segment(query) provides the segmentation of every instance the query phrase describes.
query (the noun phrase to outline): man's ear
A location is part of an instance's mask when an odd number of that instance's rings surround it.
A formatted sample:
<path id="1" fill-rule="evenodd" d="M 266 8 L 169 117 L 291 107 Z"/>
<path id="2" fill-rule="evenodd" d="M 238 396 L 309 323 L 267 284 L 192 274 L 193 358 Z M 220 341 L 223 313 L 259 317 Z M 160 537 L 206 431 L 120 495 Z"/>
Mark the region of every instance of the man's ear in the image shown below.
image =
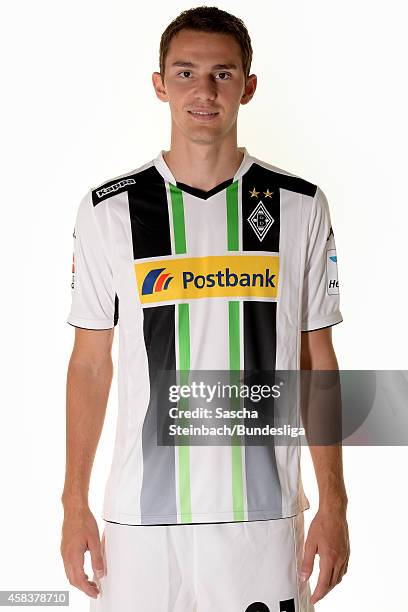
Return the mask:
<path id="1" fill-rule="evenodd" d="M 255 92 L 257 84 L 257 76 L 254 74 L 250 74 L 252 75 L 249 75 L 246 81 L 245 88 L 243 94 L 241 98 L 241 104 L 247 104 L 252 98 Z"/>
<path id="2" fill-rule="evenodd" d="M 160 72 L 155 71 L 152 75 L 152 80 L 153 86 L 155 90 L 156 96 L 162 101 L 168 101 L 168 98 L 166 90 L 163 81 L 162 76 Z"/>

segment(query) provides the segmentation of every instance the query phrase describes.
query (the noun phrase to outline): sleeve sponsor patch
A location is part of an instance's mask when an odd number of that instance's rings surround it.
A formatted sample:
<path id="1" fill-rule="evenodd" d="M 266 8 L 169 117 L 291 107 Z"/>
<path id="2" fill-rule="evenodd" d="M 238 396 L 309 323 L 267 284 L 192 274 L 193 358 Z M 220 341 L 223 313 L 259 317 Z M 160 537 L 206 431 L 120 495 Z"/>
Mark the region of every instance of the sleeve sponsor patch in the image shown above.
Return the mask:
<path id="1" fill-rule="evenodd" d="M 336 249 L 328 249 L 327 252 L 326 268 L 327 280 L 327 291 L 329 295 L 339 294 L 339 286 L 338 275 L 337 260 Z"/>

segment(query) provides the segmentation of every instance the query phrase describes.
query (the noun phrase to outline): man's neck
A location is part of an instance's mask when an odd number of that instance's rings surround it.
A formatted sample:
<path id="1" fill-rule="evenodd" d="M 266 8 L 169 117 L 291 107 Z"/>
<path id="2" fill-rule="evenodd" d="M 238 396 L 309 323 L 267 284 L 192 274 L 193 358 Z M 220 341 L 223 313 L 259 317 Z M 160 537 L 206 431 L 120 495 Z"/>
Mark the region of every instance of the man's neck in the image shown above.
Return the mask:
<path id="1" fill-rule="evenodd" d="M 237 147 L 236 143 L 233 145 L 214 147 L 187 143 L 183 146 L 174 146 L 163 154 L 163 158 L 170 170 L 176 181 L 204 191 L 209 191 L 216 186 L 231 178 L 235 175 L 243 160 L 243 150 Z"/>

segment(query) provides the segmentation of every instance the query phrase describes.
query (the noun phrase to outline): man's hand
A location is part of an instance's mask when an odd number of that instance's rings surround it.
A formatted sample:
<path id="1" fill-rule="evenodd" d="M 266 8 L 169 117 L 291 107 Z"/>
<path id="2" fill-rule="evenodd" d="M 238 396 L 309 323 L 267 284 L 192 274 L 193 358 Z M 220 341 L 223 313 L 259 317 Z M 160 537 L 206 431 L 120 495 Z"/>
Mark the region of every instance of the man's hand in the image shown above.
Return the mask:
<path id="1" fill-rule="evenodd" d="M 63 559 L 66 574 L 70 584 L 76 587 L 91 597 L 96 599 L 99 593 L 98 587 L 94 581 L 90 581 L 84 571 L 84 555 L 87 550 L 90 550 L 92 566 L 95 576 L 99 579 L 106 573 L 97 523 L 89 508 L 79 509 L 75 509 L 65 510 L 60 551 Z"/>
<path id="2" fill-rule="evenodd" d="M 319 575 L 316 587 L 311 597 L 311 603 L 314 604 L 321 599 L 335 586 L 339 583 L 346 572 L 350 553 L 349 536 L 345 510 L 338 511 L 331 509 L 319 509 L 310 525 L 305 545 L 304 557 L 301 569 L 301 580 L 305 581 L 312 575 L 315 554 L 320 556 L 319 566 Z"/>

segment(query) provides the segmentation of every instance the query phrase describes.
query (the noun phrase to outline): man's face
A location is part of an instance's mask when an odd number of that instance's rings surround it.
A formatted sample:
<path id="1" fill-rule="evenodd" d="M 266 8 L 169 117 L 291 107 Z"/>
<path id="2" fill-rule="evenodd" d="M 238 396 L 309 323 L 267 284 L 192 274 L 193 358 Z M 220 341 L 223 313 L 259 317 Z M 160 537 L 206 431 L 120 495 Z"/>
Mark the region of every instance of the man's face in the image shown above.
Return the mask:
<path id="1" fill-rule="evenodd" d="M 171 41 L 165 64 L 164 87 L 159 72 L 153 73 L 153 81 L 157 95 L 161 100 L 169 102 L 172 119 L 172 129 L 180 132 L 190 141 L 211 144 L 223 138 L 235 126 L 240 103 L 246 104 L 251 98 L 256 88 L 256 75 L 251 75 L 246 81 L 243 69 L 239 44 L 231 35 L 185 30 L 181 30 Z M 213 113 L 203 115 L 198 112 Z"/>

